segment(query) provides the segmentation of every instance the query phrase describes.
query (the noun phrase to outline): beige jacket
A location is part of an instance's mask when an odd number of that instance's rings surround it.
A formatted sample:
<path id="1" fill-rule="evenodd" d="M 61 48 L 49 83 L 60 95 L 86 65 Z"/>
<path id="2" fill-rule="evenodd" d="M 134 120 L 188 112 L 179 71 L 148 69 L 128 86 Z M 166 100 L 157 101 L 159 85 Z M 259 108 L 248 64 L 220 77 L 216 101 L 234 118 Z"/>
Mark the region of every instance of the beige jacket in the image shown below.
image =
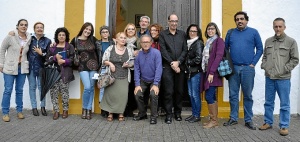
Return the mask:
<path id="1" fill-rule="evenodd" d="M 262 61 L 261 68 L 265 70 L 265 75 L 271 79 L 290 79 L 291 77 L 291 71 L 297 66 L 299 62 L 299 58 L 298 47 L 296 41 L 292 38 L 288 36 L 284 33 L 282 36 L 276 39 L 276 37 L 274 36 L 267 39 L 265 43 L 265 47 L 263 56 Z"/>
<path id="2" fill-rule="evenodd" d="M 18 32 L 17 30 L 14 30 L 15 36 L 9 36 L 11 35 L 6 36 L 2 43 L 0 51 L 0 68 L 4 69 L 3 70 L 3 73 L 13 75 L 18 75 L 19 58 L 20 54 L 21 46 L 19 37 Z M 20 66 L 21 64 L 21 73 L 24 74 L 29 73 L 29 64 L 27 58 L 27 53 L 29 49 L 29 45 L 31 42 L 31 37 L 29 33 L 26 33 L 27 39 L 25 44 L 24 45 L 22 53 L 21 61 Z"/>

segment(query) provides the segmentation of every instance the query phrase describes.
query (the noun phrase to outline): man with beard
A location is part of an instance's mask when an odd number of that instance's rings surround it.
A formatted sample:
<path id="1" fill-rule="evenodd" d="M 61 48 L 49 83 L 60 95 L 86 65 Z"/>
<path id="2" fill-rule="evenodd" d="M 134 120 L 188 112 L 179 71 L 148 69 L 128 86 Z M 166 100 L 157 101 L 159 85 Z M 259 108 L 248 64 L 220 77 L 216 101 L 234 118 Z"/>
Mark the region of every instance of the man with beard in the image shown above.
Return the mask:
<path id="1" fill-rule="evenodd" d="M 147 16 L 142 16 L 140 19 L 139 26 L 140 24 L 140 29 L 141 30 L 137 31 L 137 35 L 139 39 L 142 35 L 146 34 L 149 35 L 150 35 L 150 33 L 148 29 L 148 27 L 150 24 L 150 18 Z"/>
<path id="2" fill-rule="evenodd" d="M 230 76 L 228 80 L 229 82 L 229 88 L 230 114 L 230 119 L 222 125 L 229 126 L 234 125 L 238 123 L 239 101 L 239 91 L 241 87 L 243 93 L 244 109 L 244 119 L 246 127 L 252 130 L 256 129 L 253 124 L 252 120 L 253 114 L 252 108 L 253 106 L 252 91 L 254 86 L 255 66 L 261 56 L 263 52 L 263 47 L 261 39 L 259 34 L 257 30 L 253 28 L 247 26 L 249 19 L 248 14 L 242 11 L 238 11 L 234 16 L 234 20 L 237 27 L 228 31 L 226 36 L 225 43 L 226 48 L 230 50 L 230 54 L 233 62 L 234 68 L 234 74 Z"/>
<path id="3" fill-rule="evenodd" d="M 176 14 L 171 14 L 168 18 L 168 24 L 169 28 L 161 32 L 159 36 L 159 42 L 161 49 L 163 67 L 162 84 L 165 84 L 163 89 L 164 91 L 164 103 L 166 111 L 166 116 L 165 123 L 170 124 L 172 123 L 172 118 L 173 116 L 172 109 L 174 105 L 174 113 L 176 122 L 182 120 L 181 114 L 182 108 L 182 102 L 184 83 L 184 74 L 183 70 L 184 66 L 184 61 L 187 53 L 187 49 L 186 36 L 185 32 L 177 29 L 178 22 L 178 18 Z"/>

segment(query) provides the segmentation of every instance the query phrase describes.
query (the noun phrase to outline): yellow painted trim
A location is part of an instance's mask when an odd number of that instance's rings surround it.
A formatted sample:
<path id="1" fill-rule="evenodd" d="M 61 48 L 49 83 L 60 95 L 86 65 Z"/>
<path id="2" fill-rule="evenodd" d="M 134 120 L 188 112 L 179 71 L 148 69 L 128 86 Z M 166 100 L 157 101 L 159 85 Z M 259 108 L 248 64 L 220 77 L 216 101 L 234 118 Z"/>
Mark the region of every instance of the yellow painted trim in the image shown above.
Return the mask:
<path id="1" fill-rule="evenodd" d="M 205 35 L 205 30 L 208 23 L 211 22 L 211 0 L 202 0 L 201 7 L 201 23 L 202 35 L 204 40 L 206 40 Z M 200 97 L 201 97 L 201 107 L 202 105 L 201 110 L 201 116 L 208 116 L 209 112 L 208 111 L 208 106 L 206 101 L 205 100 L 205 93 L 202 93 Z"/>
<path id="2" fill-rule="evenodd" d="M 96 20 L 95 25 L 95 32 L 94 32 L 96 37 L 98 38 L 96 39 L 100 39 L 100 27 L 104 25 L 105 25 L 106 15 L 106 8 L 109 8 L 107 7 L 106 6 L 106 0 L 97 0 L 96 3 L 96 13 L 95 22 Z M 100 92 L 96 85 L 95 84 L 95 88 L 94 105 L 94 113 L 100 113 L 101 111 L 99 105 L 99 94 Z"/>
<path id="3" fill-rule="evenodd" d="M 70 39 L 71 39 L 77 35 L 80 29 L 84 22 L 84 0 L 66 0 L 65 3 L 65 18 L 64 25 L 68 30 L 70 33 Z M 79 99 L 70 99 L 69 102 L 69 114 L 80 114 L 82 109 L 82 97 Z M 80 84 L 80 93 L 82 92 L 83 88 L 82 81 Z M 62 112 L 61 102 L 60 105 L 60 112 Z"/>

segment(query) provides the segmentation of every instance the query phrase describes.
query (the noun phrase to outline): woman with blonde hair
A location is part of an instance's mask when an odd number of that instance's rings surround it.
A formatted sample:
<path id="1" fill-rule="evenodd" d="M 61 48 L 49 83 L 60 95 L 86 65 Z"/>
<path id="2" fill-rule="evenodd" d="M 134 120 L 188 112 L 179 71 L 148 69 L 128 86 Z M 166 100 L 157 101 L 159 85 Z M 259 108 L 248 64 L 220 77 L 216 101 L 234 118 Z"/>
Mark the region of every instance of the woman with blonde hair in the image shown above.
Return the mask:
<path id="1" fill-rule="evenodd" d="M 116 35 L 116 45 L 112 45 L 107 48 L 104 53 L 102 60 L 102 64 L 108 66 L 109 70 L 110 70 L 112 75 L 115 79 L 115 82 L 111 85 L 105 88 L 104 95 L 103 97 L 100 105 L 102 109 L 108 112 L 109 112 L 109 114 L 107 118 L 108 122 L 113 120 L 113 113 L 117 114 L 119 115 L 118 120 L 120 121 L 124 121 L 124 117 L 123 113 L 125 110 L 128 98 L 128 87 L 130 80 L 131 82 L 130 68 L 133 67 L 133 64 L 129 64 L 127 63 L 128 59 L 133 58 L 133 50 L 131 47 L 127 47 L 125 46 L 126 42 L 126 37 L 125 33 L 121 32 Z"/>

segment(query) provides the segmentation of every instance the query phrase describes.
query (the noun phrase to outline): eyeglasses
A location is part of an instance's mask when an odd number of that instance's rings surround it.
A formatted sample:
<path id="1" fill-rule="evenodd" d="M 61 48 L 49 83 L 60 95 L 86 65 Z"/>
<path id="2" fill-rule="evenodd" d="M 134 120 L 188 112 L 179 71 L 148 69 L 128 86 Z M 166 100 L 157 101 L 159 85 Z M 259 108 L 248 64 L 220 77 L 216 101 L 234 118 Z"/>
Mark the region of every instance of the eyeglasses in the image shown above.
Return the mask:
<path id="1" fill-rule="evenodd" d="M 235 21 L 237 21 L 241 20 L 242 21 L 246 19 L 244 18 L 236 18 Z"/>
<path id="2" fill-rule="evenodd" d="M 178 20 L 169 20 L 170 23 L 178 23 Z"/>
<path id="3" fill-rule="evenodd" d="M 127 28 L 128 32 L 130 30 L 136 30 L 133 28 Z"/>
<path id="4" fill-rule="evenodd" d="M 139 43 L 143 44 L 148 44 L 152 42 L 149 41 L 144 41 Z"/>
<path id="5" fill-rule="evenodd" d="M 208 28 L 207 31 L 210 31 L 211 29 L 211 31 L 216 29 L 214 28 Z"/>
<path id="6" fill-rule="evenodd" d="M 188 32 L 195 33 L 198 31 L 192 30 L 191 30 Z"/>
<path id="7" fill-rule="evenodd" d="M 151 30 L 149 31 L 153 31 L 157 32 L 159 30 Z"/>
<path id="8" fill-rule="evenodd" d="M 102 31 L 101 33 L 105 34 L 106 33 L 110 33 L 107 31 Z"/>

